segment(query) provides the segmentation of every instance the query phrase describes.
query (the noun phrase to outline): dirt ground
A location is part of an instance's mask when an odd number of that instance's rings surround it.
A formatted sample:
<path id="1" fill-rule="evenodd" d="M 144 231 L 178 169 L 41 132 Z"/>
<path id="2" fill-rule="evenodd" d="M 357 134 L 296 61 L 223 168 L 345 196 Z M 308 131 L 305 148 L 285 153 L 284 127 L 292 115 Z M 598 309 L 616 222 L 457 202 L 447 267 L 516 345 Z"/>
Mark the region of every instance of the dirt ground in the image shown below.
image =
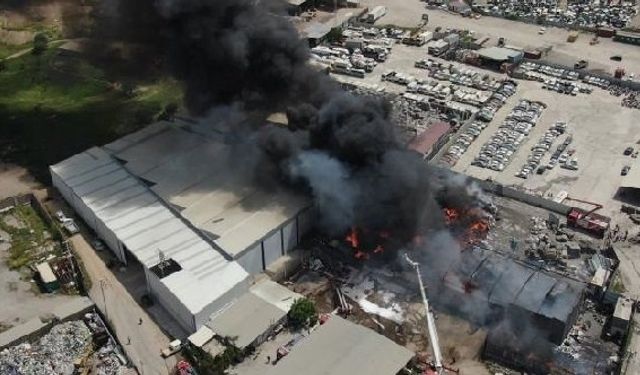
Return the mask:
<path id="1" fill-rule="evenodd" d="M 41 189 L 42 185 L 38 182 L 35 179 L 25 168 L 12 164 L 0 163 L 0 199 L 30 192 L 37 189 Z"/>

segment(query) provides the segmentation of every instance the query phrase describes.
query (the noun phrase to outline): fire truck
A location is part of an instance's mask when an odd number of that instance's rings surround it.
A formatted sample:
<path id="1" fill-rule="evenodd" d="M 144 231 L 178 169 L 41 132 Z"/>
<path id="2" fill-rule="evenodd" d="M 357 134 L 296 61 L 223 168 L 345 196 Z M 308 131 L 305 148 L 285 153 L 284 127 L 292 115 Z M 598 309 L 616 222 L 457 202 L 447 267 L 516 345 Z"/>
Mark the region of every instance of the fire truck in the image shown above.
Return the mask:
<path id="1" fill-rule="evenodd" d="M 588 211 L 577 207 L 572 207 L 567 216 L 567 225 L 569 226 L 581 228 L 592 234 L 602 238 L 609 228 L 611 219 L 607 217 L 594 212 L 602 208 L 603 205 L 578 199 L 566 197 L 566 200 L 571 200 L 587 204 L 594 206 L 594 208 Z"/>

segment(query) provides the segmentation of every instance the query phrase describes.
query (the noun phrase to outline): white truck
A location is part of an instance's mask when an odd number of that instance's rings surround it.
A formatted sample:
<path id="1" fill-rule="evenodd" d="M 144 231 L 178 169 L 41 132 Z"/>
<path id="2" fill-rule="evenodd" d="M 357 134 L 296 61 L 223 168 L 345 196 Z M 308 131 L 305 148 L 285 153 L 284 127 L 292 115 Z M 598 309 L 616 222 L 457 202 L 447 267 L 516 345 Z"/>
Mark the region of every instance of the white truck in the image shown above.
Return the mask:
<path id="1" fill-rule="evenodd" d="M 365 22 L 370 23 L 374 23 L 381 18 L 387 13 L 387 8 L 384 6 L 376 6 L 370 11 L 366 14 L 365 18 Z"/>

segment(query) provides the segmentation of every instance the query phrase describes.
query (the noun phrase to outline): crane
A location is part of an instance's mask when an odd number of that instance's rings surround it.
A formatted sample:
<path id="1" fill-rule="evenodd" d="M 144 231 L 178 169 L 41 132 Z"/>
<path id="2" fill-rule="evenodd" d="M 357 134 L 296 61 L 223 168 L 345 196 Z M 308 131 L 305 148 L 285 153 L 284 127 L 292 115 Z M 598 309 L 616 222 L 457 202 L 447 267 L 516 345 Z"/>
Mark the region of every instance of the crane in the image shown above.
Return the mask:
<path id="1" fill-rule="evenodd" d="M 405 253 L 405 259 L 415 270 L 417 275 L 421 294 L 426 314 L 427 326 L 431 347 L 434 357 L 435 370 L 438 375 L 443 374 L 444 367 L 442 361 L 442 356 L 440 348 L 438 336 L 435 323 L 435 319 L 427 298 L 419 267 L 419 263 L 410 259 L 407 253 Z"/>

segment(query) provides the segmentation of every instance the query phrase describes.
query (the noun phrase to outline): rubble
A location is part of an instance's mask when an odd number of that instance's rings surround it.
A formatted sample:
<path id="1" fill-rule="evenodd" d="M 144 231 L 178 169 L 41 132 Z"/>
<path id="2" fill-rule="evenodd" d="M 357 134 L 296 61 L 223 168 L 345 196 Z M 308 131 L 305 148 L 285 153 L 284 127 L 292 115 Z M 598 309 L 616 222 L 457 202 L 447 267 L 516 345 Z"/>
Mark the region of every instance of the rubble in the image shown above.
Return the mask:
<path id="1" fill-rule="evenodd" d="M 74 375 L 74 362 L 88 353 L 91 348 L 91 333 L 88 327 L 81 321 L 70 321 L 53 327 L 49 333 L 45 335 L 35 344 L 24 343 L 4 350 L 0 353 L 0 373 L 10 375 L 50 375 L 54 374 L 67 375 Z"/>

